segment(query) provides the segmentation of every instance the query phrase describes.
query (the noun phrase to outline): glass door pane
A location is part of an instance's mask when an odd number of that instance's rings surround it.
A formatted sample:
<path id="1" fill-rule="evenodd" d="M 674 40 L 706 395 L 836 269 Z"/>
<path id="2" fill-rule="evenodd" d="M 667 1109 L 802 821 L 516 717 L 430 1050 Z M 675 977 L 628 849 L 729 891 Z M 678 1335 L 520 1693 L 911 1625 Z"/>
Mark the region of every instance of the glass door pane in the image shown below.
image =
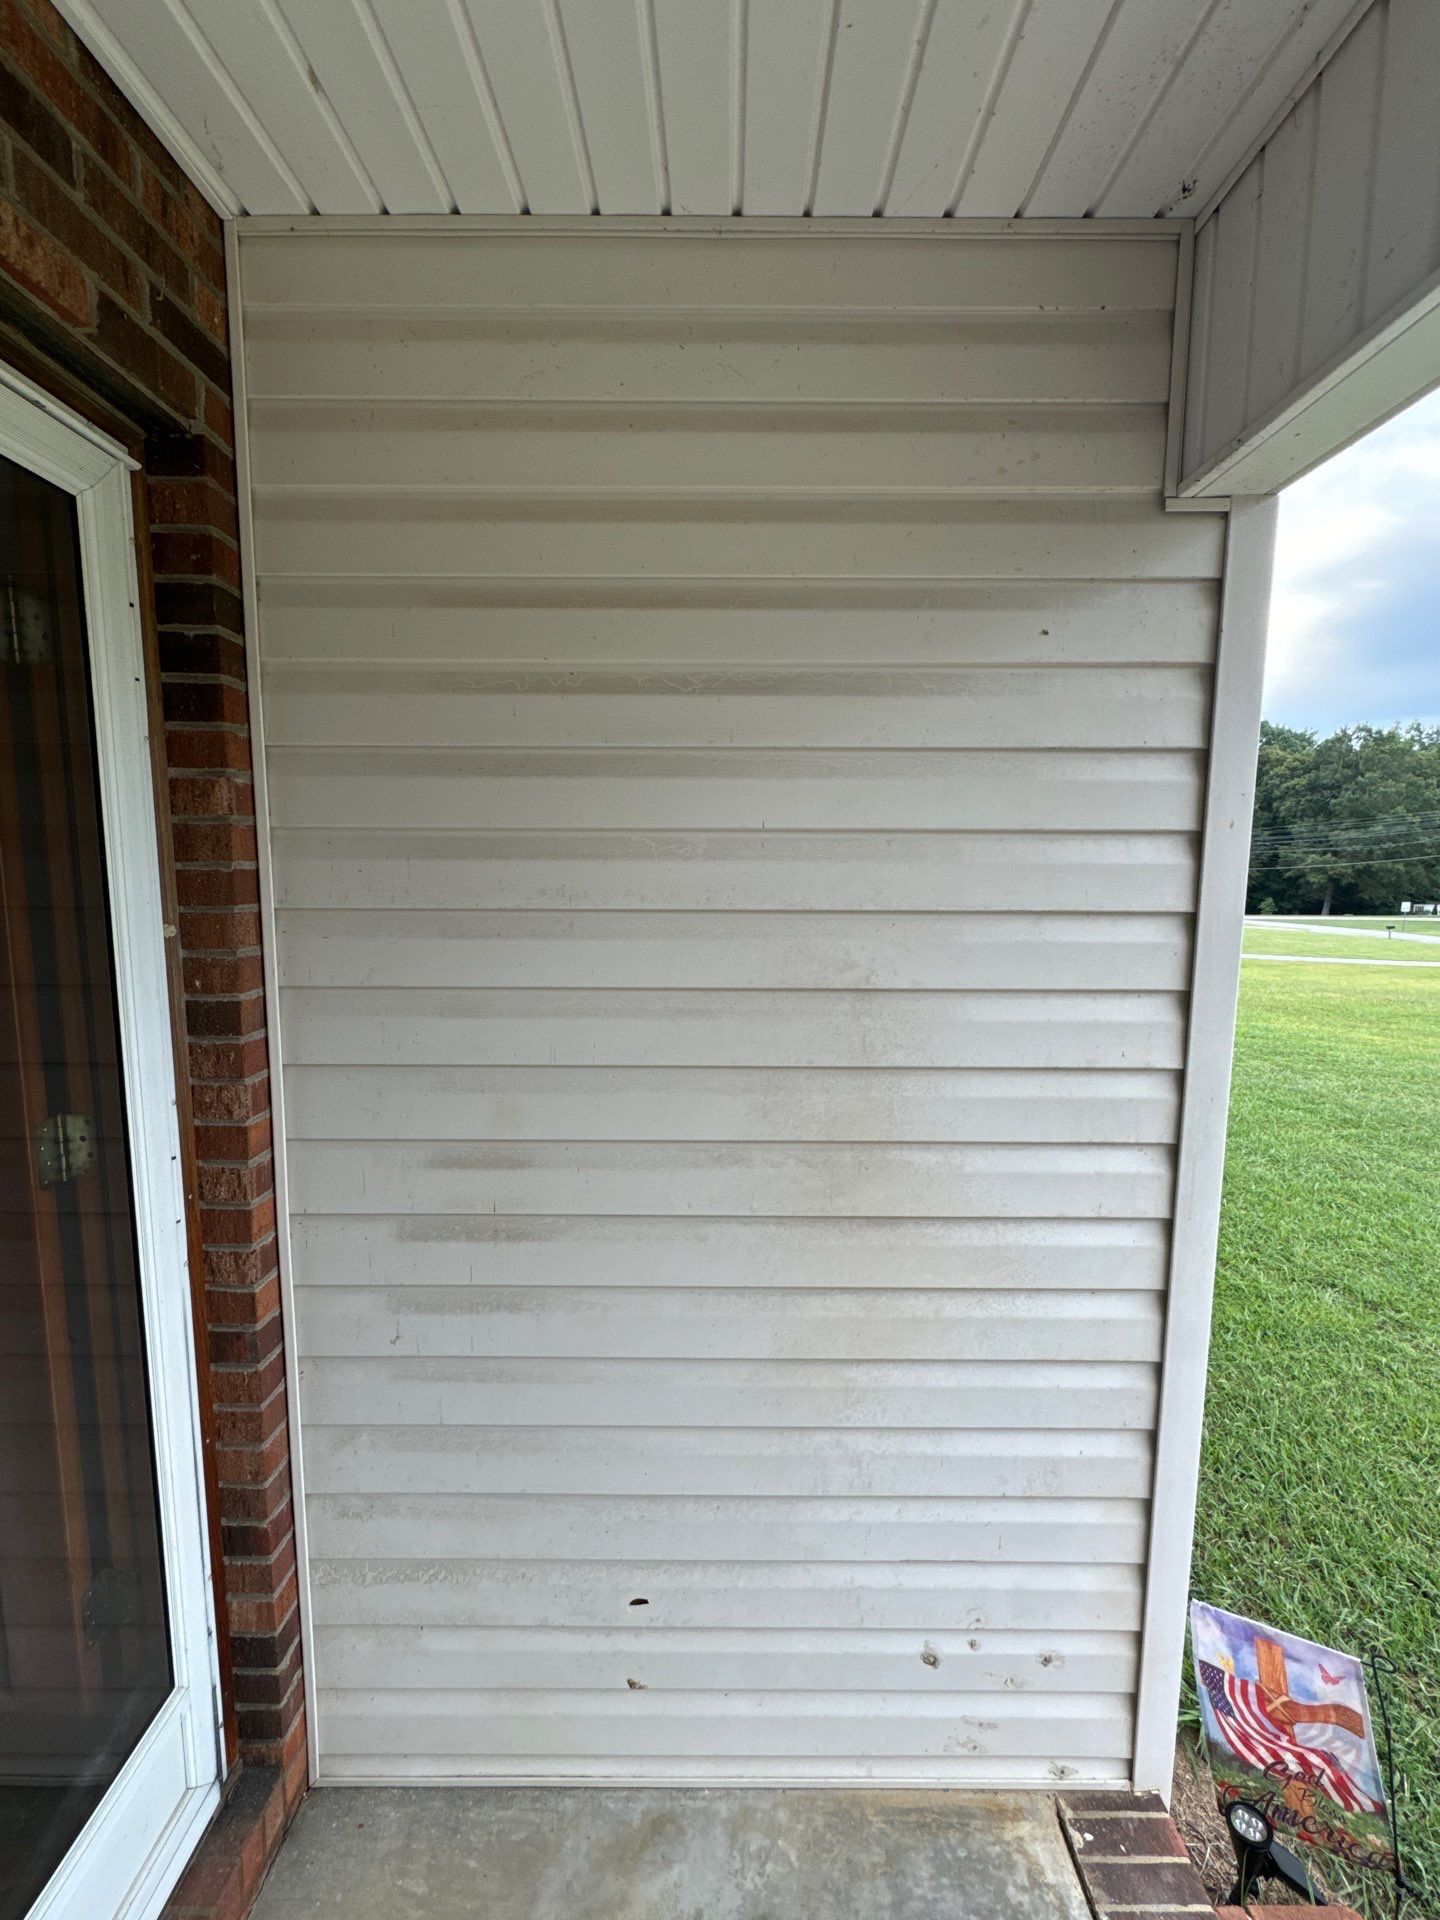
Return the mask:
<path id="1" fill-rule="evenodd" d="M 172 1688 L 126 1122 L 75 508 L 70 494 L 0 458 L 0 1920 L 22 1920 Z"/>

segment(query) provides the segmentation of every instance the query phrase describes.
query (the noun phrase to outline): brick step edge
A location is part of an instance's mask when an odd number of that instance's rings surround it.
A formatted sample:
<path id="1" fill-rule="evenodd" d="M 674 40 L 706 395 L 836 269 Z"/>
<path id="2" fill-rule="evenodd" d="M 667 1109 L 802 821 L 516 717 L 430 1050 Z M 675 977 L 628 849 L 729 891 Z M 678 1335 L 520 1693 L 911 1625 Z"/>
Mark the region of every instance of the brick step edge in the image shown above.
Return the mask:
<path id="1" fill-rule="evenodd" d="M 1158 1794 L 1121 1792 L 1079 1792 L 1058 1797 L 1056 1811 L 1087 1900 L 1098 1920 L 1140 1920 L 1133 1910 L 1144 1909 L 1144 1920 L 1248 1920 L 1294 1920 L 1295 1906 L 1253 1905 L 1248 1909 L 1213 1907 L 1183 1839 Z M 1361 1920 L 1347 1906 L 1307 1907 L 1313 1920 Z"/>
<path id="2" fill-rule="evenodd" d="M 1144 1920 L 1214 1920 L 1215 1911 L 1184 1842 L 1161 1799 L 1154 1793 L 1108 1792 L 1075 1792 L 1057 1797 L 1057 1813 L 1086 1898 L 1098 1920 L 1131 1915 L 1136 1908 L 1145 1909 Z"/>
<path id="3" fill-rule="evenodd" d="M 297 1775 L 288 1780 L 279 1767 L 247 1766 L 240 1769 L 213 1821 L 206 1830 L 161 1915 L 159 1920 L 246 1920 L 278 1850 L 305 1788 Z"/>
<path id="4" fill-rule="evenodd" d="M 1294 1920 L 1299 1911 L 1309 1912 L 1314 1920 L 1360 1920 L 1360 1916 L 1350 1907 L 1330 1905 L 1298 1908 L 1294 1904 L 1282 1906 L 1266 1904 L 1252 1905 L 1246 1909 L 1226 1906 L 1216 1910 L 1220 1920 Z"/>

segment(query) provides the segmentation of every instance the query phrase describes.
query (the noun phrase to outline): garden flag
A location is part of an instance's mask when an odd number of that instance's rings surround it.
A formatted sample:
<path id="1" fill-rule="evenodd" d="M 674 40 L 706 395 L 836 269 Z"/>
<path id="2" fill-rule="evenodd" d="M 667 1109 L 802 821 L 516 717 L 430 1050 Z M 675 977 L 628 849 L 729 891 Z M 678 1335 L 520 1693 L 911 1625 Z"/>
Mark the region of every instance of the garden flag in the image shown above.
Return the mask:
<path id="1" fill-rule="evenodd" d="M 1199 1700 L 1212 1771 L 1221 1805 L 1239 1799 L 1261 1808 L 1281 1835 L 1335 1852 L 1353 1864 L 1395 1873 L 1396 1867 L 1362 1667 L 1355 1658 L 1196 1601 L 1191 1605 L 1191 1634 Z"/>

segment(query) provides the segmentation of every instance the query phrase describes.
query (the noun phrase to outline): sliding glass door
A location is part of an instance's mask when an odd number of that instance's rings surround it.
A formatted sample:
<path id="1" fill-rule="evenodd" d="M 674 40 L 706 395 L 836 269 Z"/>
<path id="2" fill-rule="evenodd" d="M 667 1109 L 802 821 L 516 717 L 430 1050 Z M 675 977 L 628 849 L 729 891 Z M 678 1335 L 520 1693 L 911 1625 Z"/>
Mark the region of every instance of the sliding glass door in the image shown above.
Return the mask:
<path id="1" fill-rule="evenodd" d="M 167 1029 L 153 809 L 148 800 L 143 676 L 115 654 L 135 651 L 133 555 L 84 480 L 96 464 L 51 478 L 24 459 L 23 437 L 0 461 L 0 1920 L 42 1915 L 90 1920 L 156 1906 L 184 1859 L 178 1849 L 213 1797 L 217 1768 L 208 1623 L 193 1439 L 193 1388 L 183 1236 L 176 1202 L 173 1077 Z M 107 500 L 124 505 L 129 475 L 112 457 Z M 1 397 L 23 428 L 36 423 L 9 387 Z"/>

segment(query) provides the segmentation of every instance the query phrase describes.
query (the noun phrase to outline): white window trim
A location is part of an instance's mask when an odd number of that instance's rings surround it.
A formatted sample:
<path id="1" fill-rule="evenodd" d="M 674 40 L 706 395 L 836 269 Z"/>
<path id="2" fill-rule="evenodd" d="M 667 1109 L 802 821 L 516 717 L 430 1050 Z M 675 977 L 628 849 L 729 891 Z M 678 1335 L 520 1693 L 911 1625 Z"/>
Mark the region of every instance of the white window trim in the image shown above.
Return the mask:
<path id="1" fill-rule="evenodd" d="M 100 1920 L 100 1915 L 153 1920 L 219 1803 L 222 1760 L 219 1678 L 211 1575 L 163 907 L 131 490 L 135 462 L 121 446 L 12 369 L 0 365 L 0 453 L 72 495 L 76 504 L 131 1161 L 139 1272 L 175 1686 L 26 1920 Z M 149 1832 L 156 1838 L 136 1870 L 136 1840 Z"/>

